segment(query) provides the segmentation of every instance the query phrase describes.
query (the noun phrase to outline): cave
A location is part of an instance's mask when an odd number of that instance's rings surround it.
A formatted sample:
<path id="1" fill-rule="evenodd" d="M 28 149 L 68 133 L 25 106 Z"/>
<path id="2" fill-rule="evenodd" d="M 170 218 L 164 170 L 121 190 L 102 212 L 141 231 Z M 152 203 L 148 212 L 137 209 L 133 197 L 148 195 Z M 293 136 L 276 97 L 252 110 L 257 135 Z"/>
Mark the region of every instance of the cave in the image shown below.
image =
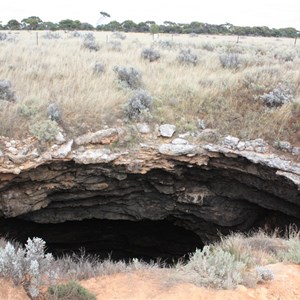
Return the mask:
<path id="1" fill-rule="evenodd" d="M 141 259 L 146 262 L 155 261 L 160 261 L 168 264 L 173 263 L 179 260 L 185 260 L 188 256 L 188 254 L 193 252 L 198 248 L 202 248 L 203 244 L 199 236 L 192 232 L 181 227 L 172 224 L 171 220 L 153 221 L 137 221 L 99 220 L 95 219 L 79 221 L 71 221 L 55 224 L 39 224 L 34 222 L 17 219 L 0 220 L 0 233 L 10 239 L 19 242 L 24 245 L 28 238 L 39 237 L 46 241 L 47 247 L 47 251 L 51 253 L 56 257 L 61 257 L 65 255 L 79 255 L 83 254 L 91 256 L 95 256 L 100 259 L 110 258 L 113 260 L 129 261 L 135 258 Z"/>
<path id="2" fill-rule="evenodd" d="M 221 236 L 234 232 L 248 232 L 261 228 L 271 231 L 278 227 L 282 232 L 291 224 L 300 225 L 300 194 L 299 190 L 300 168 L 297 164 L 271 156 L 249 152 L 229 152 L 218 148 L 217 152 L 201 150 L 198 155 L 184 155 L 174 156 L 162 155 L 154 151 L 120 155 L 110 160 L 105 156 L 106 161 L 98 158 L 91 161 L 81 160 L 75 157 L 38 162 L 13 172 L 9 169 L 0 169 L 0 235 L 10 237 L 24 243 L 28 237 L 38 236 L 45 240 L 49 251 L 58 256 L 68 253 L 78 253 L 82 248 L 88 254 L 95 254 L 103 258 L 110 256 L 114 259 L 125 259 L 139 258 L 146 261 L 160 259 L 170 262 L 187 257 L 192 252 L 206 244 L 216 242 Z"/>

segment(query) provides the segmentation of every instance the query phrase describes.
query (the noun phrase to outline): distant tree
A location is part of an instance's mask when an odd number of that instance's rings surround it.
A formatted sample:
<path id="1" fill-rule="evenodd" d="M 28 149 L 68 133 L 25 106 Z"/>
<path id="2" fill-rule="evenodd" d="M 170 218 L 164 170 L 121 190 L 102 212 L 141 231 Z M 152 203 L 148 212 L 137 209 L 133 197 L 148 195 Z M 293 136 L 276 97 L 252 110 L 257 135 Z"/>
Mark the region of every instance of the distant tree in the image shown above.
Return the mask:
<path id="1" fill-rule="evenodd" d="M 43 22 L 43 26 L 45 30 L 49 30 L 54 31 L 59 29 L 59 25 L 55 23 L 51 22 Z"/>
<path id="2" fill-rule="evenodd" d="M 39 29 L 39 26 L 43 23 L 41 19 L 39 17 L 35 16 L 31 16 L 31 17 L 26 18 L 21 21 L 22 25 L 22 26 L 24 29 L 33 30 Z"/>
<path id="3" fill-rule="evenodd" d="M 80 30 L 94 30 L 95 29 L 91 24 L 87 23 L 81 23 L 79 27 Z"/>
<path id="4" fill-rule="evenodd" d="M 136 23 L 135 23 L 131 20 L 127 20 L 123 22 L 122 21 L 121 25 L 124 31 L 127 32 L 132 32 L 136 31 L 137 27 Z"/>
<path id="5" fill-rule="evenodd" d="M 150 27 L 150 32 L 152 35 L 157 34 L 158 34 L 160 29 L 159 25 L 158 25 L 154 23 L 154 25 L 153 23 Z"/>
<path id="6" fill-rule="evenodd" d="M 21 23 L 19 22 L 15 19 L 11 19 L 11 21 L 10 19 L 6 25 L 5 24 L 5 29 L 12 30 L 20 30 L 21 28 Z"/>
<path id="7" fill-rule="evenodd" d="M 98 30 L 109 31 L 119 31 L 123 30 L 121 25 L 119 22 L 115 21 L 112 21 L 107 24 L 103 25 L 99 25 L 95 28 Z"/>
<path id="8" fill-rule="evenodd" d="M 65 20 L 61 20 L 58 25 L 59 25 L 59 29 L 64 30 L 79 30 L 81 25 L 81 22 L 78 20 L 64 19 Z"/>
<path id="9" fill-rule="evenodd" d="M 140 32 L 149 32 L 149 25 L 145 22 L 141 22 L 137 24 L 137 31 Z"/>

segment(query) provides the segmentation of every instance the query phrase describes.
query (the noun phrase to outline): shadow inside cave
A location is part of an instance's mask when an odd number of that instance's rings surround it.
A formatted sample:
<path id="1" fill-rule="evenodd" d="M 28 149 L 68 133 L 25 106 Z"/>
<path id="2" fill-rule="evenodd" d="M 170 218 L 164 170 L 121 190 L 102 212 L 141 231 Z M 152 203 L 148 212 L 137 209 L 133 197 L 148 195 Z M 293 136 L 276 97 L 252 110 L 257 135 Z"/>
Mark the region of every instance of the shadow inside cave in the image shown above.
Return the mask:
<path id="1" fill-rule="evenodd" d="M 47 252 L 51 252 L 55 257 L 60 257 L 67 254 L 78 254 L 95 255 L 101 259 L 104 259 L 109 257 L 113 260 L 120 260 L 129 261 L 134 258 L 137 258 L 147 262 L 160 260 L 168 264 L 187 259 L 189 253 L 193 252 L 198 248 L 202 248 L 203 244 L 200 238 L 193 232 L 184 228 L 174 225 L 169 220 L 155 221 L 144 220 L 140 221 L 110 220 L 105 220 L 93 219 L 78 221 L 68 221 L 63 223 L 53 224 L 39 224 L 31 221 L 27 221 L 16 218 L 0 220 L 0 235 L 24 244 L 28 238 L 39 237 L 46 241 L 47 248 Z"/>

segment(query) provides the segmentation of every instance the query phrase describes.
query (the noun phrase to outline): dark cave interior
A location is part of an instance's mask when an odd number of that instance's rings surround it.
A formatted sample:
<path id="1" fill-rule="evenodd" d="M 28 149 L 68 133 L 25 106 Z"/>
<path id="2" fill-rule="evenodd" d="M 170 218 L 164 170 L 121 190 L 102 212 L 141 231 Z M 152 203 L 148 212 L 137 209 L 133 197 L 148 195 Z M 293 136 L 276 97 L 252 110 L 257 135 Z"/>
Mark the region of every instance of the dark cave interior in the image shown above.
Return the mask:
<path id="1" fill-rule="evenodd" d="M 160 260 L 167 263 L 175 262 L 180 259 L 186 259 L 189 253 L 193 252 L 198 248 L 202 248 L 203 244 L 201 240 L 196 234 L 191 231 L 172 224 L 170 220 L 154 221 L 145 220 L 141 221 L 113 220 L 99 220 L 95 219 L 79 221 L 68 221 L 63 223 L 53 224 L 40 224 L 15 218 L 13 219 L 2 219 L 0 222 L 0 235 L 4 236 L 24 244 L 28 238 L 39 237 L 46 241 L 47 251 L 52 253 L 57 257 L 67 254 L 79 254 L 83 252 L 87 255 L 95 255 L 101 259 L 110 257 L 114 260 L 120 260 L 129 261 L 134 258 L 141 259 L 146 262 Z"/>

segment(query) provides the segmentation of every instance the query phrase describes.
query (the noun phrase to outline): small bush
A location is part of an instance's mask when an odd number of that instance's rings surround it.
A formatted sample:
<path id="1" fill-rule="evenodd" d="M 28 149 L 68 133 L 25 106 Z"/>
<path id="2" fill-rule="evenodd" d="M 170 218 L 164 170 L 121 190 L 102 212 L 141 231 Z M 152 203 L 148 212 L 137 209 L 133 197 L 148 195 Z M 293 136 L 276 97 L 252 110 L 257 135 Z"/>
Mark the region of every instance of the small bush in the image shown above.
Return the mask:
<path id="1" fill-rule="evenodd" d="M 144 90 L 139 90 L 128 102 L 125 108 L 125 110 L 126 114 L 129 119 L 137 119 L 140 115 L 141 113 L 146 111 L 150 111 L 152 107 L 153 98 Z"/>
<path id="2" fill-rule="evenodd" d="M 48 118 L 49 116 L 50 120 L 55 121 L 57 122 L 61 120 L 61 115 L 59 107 L 57 103 L 50 103 L 47 109 Z"/>
<path id="3" fill-rule="evenodd" d="M 157 51 L 151 48 L 146 48 L 144 49 L 143 49 L 141 54 L 141 58 L 145 60 L 149 60 L 149 62 L 153 62 L 159 60 L 160 56 L 160 53 Z"/>
<path id="4" fill-rule="evenodd" d="M 116 66 L 112 70 L 116 73 L 121 84 L 128 88 L 133 89 L 137 89 L 141 87 L 142 85 L 142 80 L 141 82 L 142 77 L 140 72 L 133 68 L 132 67 L 128 68 Z"/>
<path id="5" fill-rule="evenodd" d="M 30 239 L 29 237 L 25 246 L 25 250 L 21 247 L 17 248 L 8 242 L 5 247 L 0 253 L 0 276 L 12 279 L 16 285 L 22 284 L 29 295 L 33 298 L 37 297 L 40 293 L 40 289 L 43 284 L 50 282 L 55 279 L 57 275 L 56 271 L 52 270 L 53 256 L 50 254 L 45 254 L 45 242 L 39 238 Z"/>
<path id="6" fill-rule="evenodd" d="M 126 35 L 119 32 L 114 32 L 113 35 L 113 37 L 119 39 L 123 40 L 126 39 Z"/>
<path id="7" fill-rule="evenodd" d="M 291 102 L 293 99 L 293 95 L 291 89 L 286 86 L 282 84 L 279 84 L 278 86 L 268 93 L 263 95 L 260 97 L 264 104 L 269 107 L 279 107 L 286 103 Z"/>
<path id="8" fill-rule="evenodd" d="M 39 141 L 45 142 L 55 140 L 55 138 L 59 131 L 59 127 L 56 121 L 48 120 L 44 120 L 37 122 L 29 126 L 29 130 L 32 135 L 36 137 Z"/>
<path id="9" fill-rule="evenodd" d="M 49 287 L 47 291 L 47 300 L 56 300 L 60 299 L 65 300 L 96 300 L 96 297 L 86 289 L 76 282 L 75 281 L 71 281 L 66 284 L 60 284 Z"/>
<path id="10" fill-rule="evenodd" d="M 0 41 L 3 41 L 7 39 L 7 34 L 5 33 L 0 33 Z"/>
<path id="11" fill-rule="evenodd" d="M 237 69 L 241 67 L 241 60 L 239 54 L 235 53 L 226 53 L 228 54 L 223 54 L 219 56 L 219 59 L 221 64 L 223 68 L 233 69 Z"/>
<path id="12" fill-rule="evenodd" d="M 16 98 L 15 93 L 12 89 L 12 86 L 10 81 L 6 80 L 0 80 L 0 100 L 4 100 L 12 102 L 16 101 Z"/>
<path id="13" fill-rule="evenodd" d="M 171 49 L 175 47 L 175 43 L 173 41 L 165 40 L 160 40 L 158 43 L 161 48 L 166 49 Z"/>
<path id="14" fill-rule="evenodd" d="M 38 110 L 38 108 L 34 105 L 21 104 L 19 108 L 18 109 L 18 113 L 22 116 L 28 118 L 29 118 L 37 114 Z"/>
<path id="15" fill-rule="evenodd" d="M 105 65 L 102 63 L 97 62 L 94 66 L 93 70 L 94 74 L 101 75 L 105 72 Z"/>
<path id="16" fill-rule="evenodd" d="M 195 54 L 189 49 L 185 50 L 181 50 L 179 55 L 177 56 L 177 60 L 182 64 L 188 65 L 192 65 L 195 66 L 197 64 L 198 60 L 198 56 Z"/>
<path id="17" fill-rule="evenodd" d="M 83 47 L 93 51 L 99 51 L 100 47 L 98 43 L 97 43 L 95 38 L 93 34 L 91 33 L 89 33 L 85 35 L 84 41 L 83 43 Z"/>
<path id="18" fill-rule="evenodd" d="M 109 42 L 108 43 L 107 45 L 109 50 L 119 52 L 122 50 L 122 45 L 120 41 L 117 41 L 113 40 Z"/>
<path id="19" fill-rule="evenodd" d="M 43 35 L 43 38 L 48 39 L 58 39 L 62 37 L 57 33 L 54 33 L 54 32 L 49 31 L 47 32 Z"/>
<path id="20" fill-rule="evenodd" d="M 300 264 L 300 239 L 298 238 L 292 238 L 290 239 L 285 241 L 286 247 L 287 245 L 287 250 L 278 252 L 277 255 L 277 257 L 282 261 L 290 262 L 293 263 Z"/>
<path id="21" fill-rule="evenodd" d="M 255 269 L 257 274 L 258 280 L 258 282 L 262 282 L 269 281 L 274 279 L 274 275 L 273 271 L 263 266 L 257 266 Z"/>
<path id="22" fill-rule="evenodd" d="M 188 263 L 183 267 L 185 271 L 191 272 L 196 274 L 193 281 L 196 285 L 215 288 L 222 289 L 226 289 L 233 288 L 242 283 L 243 279 L 243 273 L 246 268 L 246 264 L 240 261 L 236 260 L 235 256 L 230 253 L 225 251 L 219 247 L 205 246 L 202 251 L 198 249 L 191 255 Z"/>

